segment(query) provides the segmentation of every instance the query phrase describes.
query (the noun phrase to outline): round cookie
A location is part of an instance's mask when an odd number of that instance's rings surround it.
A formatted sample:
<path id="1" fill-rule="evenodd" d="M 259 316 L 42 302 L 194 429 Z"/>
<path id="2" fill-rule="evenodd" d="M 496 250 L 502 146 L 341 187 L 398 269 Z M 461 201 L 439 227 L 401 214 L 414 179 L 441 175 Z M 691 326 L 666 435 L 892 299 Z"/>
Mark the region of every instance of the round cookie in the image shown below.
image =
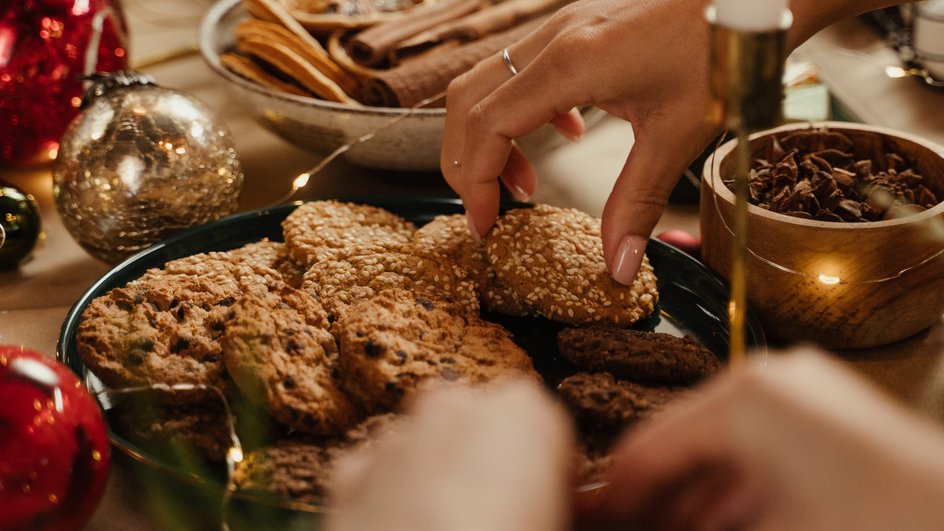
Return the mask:
<path id="1" fill-rule="evenodd" d="M 307 268 L 293 259 L 284 243 L 264 240 L 247 244 L 239 248 L 227 252 L 232 256 L 251 263 L 271 268 L 279 272 L 284 282 L 293 287 L 297 288 L 301 286 L 303 276 Z"/>
<path id="2" fill-rule="evenodd" d="M 478 313 L 479 306 L 473 283 L 448 263 L 445 258 L 417 252 L 412 253 L 396 251 L 376 252 L 368 250 L 325 259 L 311 267 L 304 277 L 302 289 L 319 299 L 332 322 L 344 316 L 350 306 L 373 296 L 384 289 L 401 288 L 420 292 L 455 303 L 469 313 Z"/>
<path id="3" fill-rule="evenodd" d="M 397 249 L 411 241 L 415 226 L 397 215 L 378 207 L 327 200 L 304 203 L 289 214 L 282 224 L 283 232 L 289 252 L 297 262 L 309 267 L 320 261 L 343 252 L 348 252 L 360 249 Z"/>
<path id="4" fill-rule="evenodd" d="M 527 307 L 518 300 L 514 293 L 501 283 L 496 276 L 487 259 L 484 242 L 473 240 L 464 214 L 438 216 L 417 230 L 414 235 L 414 243 L 418 248 L 442 255 L 466 272 L 468 276 L 474 283 L 483 309 L 504 314 L 522 316 L 530 313 Z"/>
<path id="5" fill-rule="evenodd" d="M 643 383 L 685 385 L 694 383 L 712 374 L 721 368 L 721 362 L 716 355 L 704 346 L 691 339 L 678 337 L 663 333 L 634 330 L 604 326 L 565 329 L 558 333 L 557 343 L 560 354 L 583 370 L 591 372 L 608 372 L 620 379 Z"/>
<path id="6" fill-rule="evenodd" d="M 279 292 L 246 295 L 234 305 L 222 341 L 225 365 L 237 386 L 251 400 L 264 405 L 273 418 L 301 432 L 323 435 L 339 434 L 354 424 L 359 416 L 356 409 L 336 380 L 337 348 L 334 338 L 327 330 L 328 324 L 325 313 L 318 302 L 303 292 L 286 286 Z"/>
<path id="7" fill-rule="evenodd" d="M 621 326 L 627 326 L 652 313 L 658 298 L 655 276 L 647 258 L 643 259 L 639 272 L 632 286 L 625 286 L 612 279 L 607 270 L 603 254 L 599 220 L 578 210 L 539 205 L 533 208 L 511 210 L 500 218 L 486 240 L 487 256 L 501 282 L 510 288 L 523 303 L 551 320 L 572 324 L 609 323 Z"/>
<path id="8" fill-rule="evenodd" d="M 690 395 L 692 392 L 690 388 L 669 386 L 652 387 L 617 379 L 609 373 L 577 373 L 563 380 L 558 387 L 558 394 L 582 428 L 596 432 L 618 432 L 635 422 L 649 417 L 659 412 L 671 401 Z"/>
<path id="9" fill-rule="evenodd" d="M 116 388 L 157 384 L 201 384 L 225 389 L 229 382 L 224 373 L 222 351 L 219 343 L 231 306 L 245 293 L 266 293 L 271 285 L 281 283 L 276 271 L 236 260 L 224 253 L 206 253 L 168 262 L 163 269 L 150 269 L 140 278 L 121 288 L 116 288 L 91 302 L 84 312 L 77 333 L 77 348 L 84 362 L 107 386 Z M 173 401 L 189 402 L 195 398 L 189 394 L 174 394 Z"/>
<path id="10" fill-rule="evenodd" d="M 385 291 L 356 305 L 337 323 L 342 371 L 345 387 L 367 410 L 378 411 L 395 409 L 424 383 L 431 380 L 459 381 L 470 384 L 479 384 L 508 376 L 539 378 L 535 373 L 528 355 L 512 341 L 509 332 L 497 325 L 456 312 L 448 303 L 430 299 L 406 290 L 395 289 Z"/>

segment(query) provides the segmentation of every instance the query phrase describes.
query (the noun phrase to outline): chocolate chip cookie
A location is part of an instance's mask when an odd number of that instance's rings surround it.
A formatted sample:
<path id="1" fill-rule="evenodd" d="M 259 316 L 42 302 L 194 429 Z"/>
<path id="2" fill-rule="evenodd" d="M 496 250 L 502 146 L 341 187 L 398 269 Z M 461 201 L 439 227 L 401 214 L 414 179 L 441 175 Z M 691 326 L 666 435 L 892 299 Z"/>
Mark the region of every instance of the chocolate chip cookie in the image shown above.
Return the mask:
<path id="1" fill-rule="evenodd" d="M 309 267 L 320 261 L 334 256 L 341 252 L 347 252 L 363 249 L 380 249 L 395 250 L 411 241 L 415 226 L 397 215 L 378 207 L 329 200 L 308 202 L 295 209 L 283 222 L 283 234 L 290 253 L 297 262 Z"/>
<path id="2" fill-rule="evenodd" d="M 655 275 L 645 256 L 633 286 L 623 286 L 611 278 L 604 261 L 599 220 L 578 210 L 538 205 L 533 208 L 511 210 L 499 219 L 485 241 L 488 258 L 501 282 L 512 290 L 521 302 L 551 320 L 572 324 L 609 323 L 621 326 L 627 326 L 652 313 L 658 298 Z"/>
<path id="3" fill-rule="evenodd" d="M 454 309 L 449 304 L 402 289 L 386 290 L 358 304 L 340 320 L 337 326 L 341 356 L 341 365 L 345 386 L 365 408 L 375 411 L 396 409 L 404 398 L 414 393 L 422 383 L 432 380 L 458 381 L 470 384 L 479 384 L 508 376 L 538 378 L 526 353 L 515 344 L 505 329 Z"/>
<path id="4" fill-rule="evenodd" d="M 207 253 L 171 261 L 162 269 L 150 269 L 141 278 L 92 301 L 83 313 L 76 340 L 78 351 L 85 363 L 107 386 L 117 388 L 142 385 L 188 383 L 226 388 L 228 381 L 224 375 L 222 352 L 219 341 L 231 306 L 245 293 L 265 293 L 274 285 L 281 282 L 277 273 L 271 269 L 236 260 L 225 253 Z M 190 401 L 191 395 L 178 395 L 182 401 Z"/>
<path id="5" fill-rule="evenodd" d="M 281 290 L 258 295 L 246 295 L 232 307 L 222 342 L 226 367 L 239 389 L 252 400 L 262 404 L 275 419 L 301 432 L 323 435 L 340 434 L 358 420 L 358 412 L 336 379 L 338 358 L 336 342 L 327 330 L 328 322 L 320 304 L 305 293 L 285 285 Z"/>
<path id="6" fill-rule="evenodd" d="M 694 383 L 716 372 L 722 365 L 718 357 L 711 351 L 693 339 L 678 337 L 663 333 L 633 330 L 611 327 L 594 326 L 594 327 L 565 329 L 558 333 L 557 343 L 560 354 L 583 370 L 590 372 L 608 372 L 621 379 L 645 383 L 660 383 L 684 385 Z"/>

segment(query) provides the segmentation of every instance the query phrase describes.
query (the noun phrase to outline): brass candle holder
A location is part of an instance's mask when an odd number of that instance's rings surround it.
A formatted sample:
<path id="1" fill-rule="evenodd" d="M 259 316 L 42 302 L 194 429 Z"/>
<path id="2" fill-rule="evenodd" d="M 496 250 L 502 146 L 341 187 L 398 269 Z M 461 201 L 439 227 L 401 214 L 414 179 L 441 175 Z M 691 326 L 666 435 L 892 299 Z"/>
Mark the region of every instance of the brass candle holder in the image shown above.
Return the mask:
<path id="1" fill-rule="evenodd" d="M 792 12 L 784 9 L 779 27 L 770 30 L 750 31 L 731 28 L 718 23 L 715 6 L 707 8 L 706 17 L 710 25 L 710 86 L 715 99 L 717 118 L 729 130 L 737 133 L 735 185 L 735 208 L 733 218 L 734 241 L 732 246 L 731 291 L 728 310 L 730 326 L 729 362 L 733 365 L 742 364 L 747 343 L 745 334 L 747 270 L 747 229 L 749 194 L 749 176 L 752 155 L 748 139 L 750 133 L 777 125 L 782 119 L 783 86 L 782 81 L 786 51 L 786 32 L 792 24 Z"/>

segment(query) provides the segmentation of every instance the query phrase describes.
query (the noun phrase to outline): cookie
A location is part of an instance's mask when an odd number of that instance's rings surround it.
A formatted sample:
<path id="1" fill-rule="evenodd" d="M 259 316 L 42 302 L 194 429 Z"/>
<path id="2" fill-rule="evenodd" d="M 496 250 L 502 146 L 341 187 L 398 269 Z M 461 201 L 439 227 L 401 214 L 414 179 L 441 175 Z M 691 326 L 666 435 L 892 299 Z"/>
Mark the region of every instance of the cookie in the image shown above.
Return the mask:
<path id="1" fill-rule="evenodd" d="M 328 321 L 319 303 L 303 292 L 285 285 L 280 291 L 261 294 L 248 294 L 234 305 L 221 342 L 226 367 L 239 389 L 252 400 L 264 405 L 272 417 L 298 431 L 321 435 L 340 434 L 358 420 L 358 412 L 336 379 L 338 358 L 336 344 L 332 335 L 327 331 Z"/>
<path id="2" fill-rule="evenodd" d="M 457 381 L 469 384 L 479 384 L 510 376 L 537 378 L 528 355 L 513 342 L 508 332 L 499 326 L 455 311 L 445 302 L 430 299 L 402 289 L 386 290 L 358 304 L 337 323 L 342 373 L 346 387 L 364 407 L 376 411 L 397 409 L 403 399 L 411 395 L 424 383 L 433 380 Z"/>
<path id="3" fill-rule="evenodd" d="M 281 440 L 272 445 L 248 453 L 242 462 L 238 463 L 234 475 L 234 481 L 239 491 L 261 495 L 283 500 L 287 499 L 315 505 L 324 505 L 327 500 L 333 466 L 337 459 L 349 451 L 356 451 L 369 445 L 382 433 L 397 429 L 404 417 L 393 414 L 383 414 L 369 417 L 351 429 L 342 438 L 320 439 L 304 436 L 292 436 Z"/>
<path id="4" fill-rule="evenodd" d="M 295 261 L 288 252 L 287 248 L 284 243 L 265 240 L 248 244 L 228 252 L 229 255 L 246 261 L 250 263 L 271 268 L 279 272 L 284 282 L 290 286 L 297 288 L 301 286 L 304 273 L 308 270 L 305 266 Z"/>
<path id="5" fill-rule="evenodd" d="M 511 210 L 501 217 L 486 239 L 486 252 L 499 280 L 516 294 L 521 302 L 551 320 L 572 324 L 606 323 L 627 326 L 652 313 L 658 298 L 655 275 L 646 257 L 632 286 L 625 286 L 612 279 L 604 261 L 599 220 L 580 211 L 537 204 L 534 208 Z"/>
<path id="6" fill-rule="evenodd" d="M 325 259 L 311 267 L 305 274 L 302 289 L 319 299 L 333 322 L 347 313 L 349 307 L 373 296 L 384 289 L 401 288 L 423 293 L 452 302 L 467 312 L 477 314 L 479 307 L 474 285 L 444 259 L 422 254 L 397 251 L 371 251 L 367 250 Z"/>
<path id="7" fill-rule="evenodd" d="M 721 368 L 721 361 L 713 352 L 692 339 L 678 337 L 663 333 L 632 330 L 613 327 L 593 326 L 595 327 L 565 329 L 558 333 L 557 343 L 560 354 L 582 370 L 589 372 L 608 372 L 621 379 L 644 383 L 659 383 L 683 385 L 694 383 L 712 374 Z"/>
<path id="8" fill-rule="evenodd" d="M 510 315 L 524 316 L 530 313 L 528 308 L 522 304 L 512 292 L 498 280 L 486 257 L 485 244 L 472 238 L 464 214 L 438 216 L 416 231 L 413 240 L 417 247 L 446 257 L 449 261 L 465 271 L 467 276 L 473 281 L 481 305 L 484 310 Z"/>
<path id="9" fill-rule="evenodd" d="M 327 200 L 304 203 L 294 210 L 282 223 L 283 232 L 289 252 L 297 262 L 309 267 L 322 260 L 335 256 L 339 253 L 364 249 L 385 250 L 395 250 L 410 242 L 416 226 L 386 210 L 377 207 Z"/>
<path id="10" fill-rule="evenodd" d="M 558 387 L 558 394 L 564 403 L 574 416 L 581 428 L 592 431 L 614 432 L 619 431 L 635 422 L 649 417 L 663 409 L 668 403 L 692 393 L 690 389 L 682 387 L 652 387 L 616 379 L 612 374 L 605 373 L 577 373 L 563 380 Z"/>
<path id="11" fill-rule="evenodd" d="M 77 333 L 77 349 L 86 366 L 108 386 L 117 388 L 143 385 L 187 383 L 225 388 L 228 384 L 224 371 L 220 340 L 231 306 L 246 293 L 266 293 L 270 286 L 280 282 L 278 273 L 270 269 L 236 260 L 225 253 L 206 253 L 172 261 L 162 269 L 149 269 L 141 278 L 92 301 L 84 311 Z"/>

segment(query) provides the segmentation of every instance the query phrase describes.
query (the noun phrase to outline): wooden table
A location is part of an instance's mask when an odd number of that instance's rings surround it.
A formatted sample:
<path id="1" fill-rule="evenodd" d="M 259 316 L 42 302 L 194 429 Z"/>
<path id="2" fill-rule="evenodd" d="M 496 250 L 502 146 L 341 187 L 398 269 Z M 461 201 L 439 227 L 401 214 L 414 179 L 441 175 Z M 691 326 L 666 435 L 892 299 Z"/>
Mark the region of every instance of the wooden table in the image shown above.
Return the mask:
<path id="1" fill-rule="evenodd" d="M 32 193 L 39 201 L 46 236 L 31 260 L 16 271 L 0 273 L 0 344 L 17 344 L 53 355 L 62 319 L 72 304 L 109 266 L 87 255 L 65 231 L 53 204 L 49 169 L 27 170 L 0 169 L 0 177 Z M 797 56 L 816 62 L 834 93 L 863 121 L 904 129 L 944 144 L 944 97 L 910 80 L 885 79 L 875 64 L 894 63 L 895 57 L 859 21 L 850 21 L 823 32 L 798 52 Z M 211 106 L 234 133 L 246 179 L 240 210 L 268 205 L 280 197 L 294 176 L 314 165 L 320 157 L 293 147 L 256 124 L 226 93 L 221 82 L 196 54 L 146 69 L 162 85 L 192 93 Z M 576 207 L 599 216 L 606 197 L 632 144 L 632 129 L 620 120 L 606 118 L 589 131 L 583 140 L 535 157 L 541 180 L 534 201 Z M 944 323 L 940 322 L 914 337 L 883 348 L 844 352 L 838 356 L 917 410 L 942 418 L 944 410 Z M 131 49 L 133 62 L 195 42 L 197 23 L 207 5 L 175 0 L 145 9 L 141 2 L 126 5 L 132 38 Z M 366 195 L 453 195 L 437 174 L 402 174 L 367 171 L 338 160 L 312 181 L 302 198 Z M 90 525 L 91 529 L 158 529 L 149 505 L 131 487 L 129 466 L 120 462 L 115 465 L 106 495 Z M 696 234 L 699 228 L 696 204 L 671 204 L 655 232 L 676 227 Z"/>

